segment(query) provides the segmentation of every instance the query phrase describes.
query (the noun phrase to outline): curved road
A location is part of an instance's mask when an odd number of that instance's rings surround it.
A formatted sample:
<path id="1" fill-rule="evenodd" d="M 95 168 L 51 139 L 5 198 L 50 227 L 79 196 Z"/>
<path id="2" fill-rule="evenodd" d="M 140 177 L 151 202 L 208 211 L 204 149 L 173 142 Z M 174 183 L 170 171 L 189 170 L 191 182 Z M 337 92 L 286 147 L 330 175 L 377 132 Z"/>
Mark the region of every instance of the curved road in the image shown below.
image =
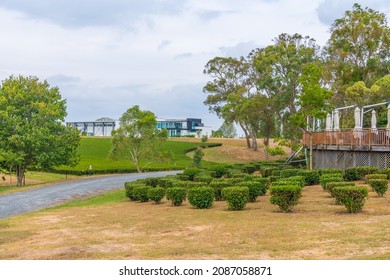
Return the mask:
<path id="1" fill-rule="evenodd" d="M 157 177 L 175 174 L 179 173 L 179 171 L 168 171 L 164 172 L 158 172 L 117 175 L 90 178 L 56 184 L 23 192 L 14 193 L 6 195 L 0 195 L 0 219 L 8 218 L 15 215 L 34 211 L 61 204 L 74 199 L 93 196 L 112 190 L 124 188 L 124 183 L 150 177 Z"/>

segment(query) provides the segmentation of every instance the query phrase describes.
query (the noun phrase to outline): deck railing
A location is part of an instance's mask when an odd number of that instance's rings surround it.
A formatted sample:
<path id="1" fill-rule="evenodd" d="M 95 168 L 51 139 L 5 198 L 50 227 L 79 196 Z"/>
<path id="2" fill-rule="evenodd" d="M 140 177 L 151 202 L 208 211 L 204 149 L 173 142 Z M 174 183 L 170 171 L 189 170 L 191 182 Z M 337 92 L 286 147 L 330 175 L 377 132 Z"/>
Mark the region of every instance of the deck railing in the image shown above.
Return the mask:
<path id="1" fill-rule="evenodd" d="M 362 129 L 358 130 L 350 129 L 344 129 L 346 130 L 332 131 L 311 132 L 312 138 L 312 145 L 334 145 L 341 146 L 362 147 L 381 146 L 385 146 L 390 147 L 390 129 L 378 129 L 374 130 L 370 129 Z M 303 136 L 303 144 L 309 147 L 310 143 L 310 132 L 305 132 Z"/>

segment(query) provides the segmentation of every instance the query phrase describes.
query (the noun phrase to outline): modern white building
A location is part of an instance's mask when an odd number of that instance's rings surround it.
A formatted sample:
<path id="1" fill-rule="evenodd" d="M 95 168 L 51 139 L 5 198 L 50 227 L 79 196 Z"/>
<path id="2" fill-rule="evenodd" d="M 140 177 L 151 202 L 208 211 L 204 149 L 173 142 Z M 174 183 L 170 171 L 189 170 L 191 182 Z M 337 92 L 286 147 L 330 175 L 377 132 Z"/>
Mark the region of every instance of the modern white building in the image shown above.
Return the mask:
<path id="1" fill-rule="evenodd" d="M 157 128 L 161 130 L 162 129 L 168 129 L 168 137 L 176 137 L 188 135 L 197 135 L 198 132 L 201 136 L 204 126 L 201 119 L 193 118 L 188 118 L 186 119 L 157 119 Z M 80 130 L 81 133 L 87 136 L 111 136 L 113 130 L 119 128 L 119 121 L 114 119 L 108 118 L 101 118 L 94 121 L 87 121 L 67 122 L 66 125 L 69 125 Z"/>

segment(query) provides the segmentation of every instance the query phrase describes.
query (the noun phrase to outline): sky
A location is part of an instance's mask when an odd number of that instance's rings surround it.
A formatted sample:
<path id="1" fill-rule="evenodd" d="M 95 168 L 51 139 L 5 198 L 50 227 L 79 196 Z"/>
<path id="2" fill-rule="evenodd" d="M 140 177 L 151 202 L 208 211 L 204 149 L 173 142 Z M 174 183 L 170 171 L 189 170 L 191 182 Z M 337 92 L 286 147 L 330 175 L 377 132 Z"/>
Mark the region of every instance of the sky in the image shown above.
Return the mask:
<path id="1" fill-rule="evenodd" d="M 364 1 L 348 0 L 204 0 L 6 0 L 0 0 L 0 77 L 2 81 L 12 75 L 36 76 L 41 80 L 47 80 L 51 86 L 59 87 L 62 97 L 67 100 L 68 121 L 91 121 L 101 117 L 119 118 L 129 108 L 135 105 L 155 113 L 158 118 L 202 118 L 204 124 L 215 131 L 223 124 L 203 103 L 207 95 L 202 90 L 209 78 L 202 73 L 207 62 L 217 56 L 234 57 L 246 56 L 251 50 L 271 44 L 273 39 L 282 33 L 307 35 L 315 39 L 322 47 L 329 38 L 329 28 L 335 19 L 343 17 L 345 11 L 350 10 L 355 2 L 386 14 L 389 20 L 390 6 L 388 0 L 368 0 Z"/>

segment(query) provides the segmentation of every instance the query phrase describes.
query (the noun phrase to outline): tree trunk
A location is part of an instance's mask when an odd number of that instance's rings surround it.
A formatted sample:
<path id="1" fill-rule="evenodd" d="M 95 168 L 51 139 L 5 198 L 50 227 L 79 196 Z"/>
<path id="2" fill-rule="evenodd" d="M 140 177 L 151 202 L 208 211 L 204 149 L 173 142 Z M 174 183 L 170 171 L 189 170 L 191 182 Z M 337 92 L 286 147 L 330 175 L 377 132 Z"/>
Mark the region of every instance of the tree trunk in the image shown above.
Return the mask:
<path id="1" fill-rule="evenodd" d="M 258 149 L 257 141 L 256 137 L 256 133 L 252 133 L 252 149 L 255 151 L 259 150 Z"/>
<path id="2" fill-rule="evenodd" d="M 24 181 L 24 173 L 25 171 L 23 166 L 21 165 L 17 165 L 16 169 L 17 181 L 17 186 L 22 186 Z"/>
<path id="3" fill-rule="evenodd" d="M 240 123 L 239 124 L 243 131 L 244 132 L 247 144 L 247 148 L 251 149 L 249 148 L 251 148 L 250 137 L 248 132 L 246 128 Z"/>

